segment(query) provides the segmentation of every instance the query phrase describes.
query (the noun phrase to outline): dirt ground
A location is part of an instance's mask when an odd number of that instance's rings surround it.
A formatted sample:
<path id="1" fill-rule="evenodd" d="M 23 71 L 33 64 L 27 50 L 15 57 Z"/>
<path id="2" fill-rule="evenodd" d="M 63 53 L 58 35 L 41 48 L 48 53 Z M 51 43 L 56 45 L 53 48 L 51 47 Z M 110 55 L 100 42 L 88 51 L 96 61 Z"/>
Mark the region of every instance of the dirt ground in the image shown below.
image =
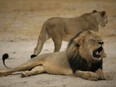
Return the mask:
<path id="1" fill-rule="evenodd" d="M 108 16 L 108 25 L 104 28 L 100 27 L 100 31 L 101 35 L 105 42 L 104 46 L 107 56 L 104 60 L 104 66 L 103 64 L 104 71 L 108 76 L 107 80 L 97 81 L 92 81 L 84 80 L 80 78 L 71 76 L 65 76 L 57 75 L 43 74 L 32 76 L 24 78 L 21 78 L 20 75 L 11 75 L 4 77 L 0 77 L 0 87 L 116 87 L 116 21 L 115 23 L 116 17 L 116 1 L 114 0 L 84 0 L 33 0 L 33 3 L 32 0 L 0 0 L 0 69 L 3 69 L 4 67 L 2 63 L 2 56 L 5 52 L 10 54 L 10 58 L 6 61 L 7 66 L 14 67 L 21 64 L 30 59 L 30 55 L 32 54 L 34 49 L 36 45 L 37 39 L 43 23 L 44 23 L 44 21 L 51 17 L 57 17 L 55 16 L 62 17 L 73 17 L 78 16 L 86 12 L 90 12 L 95 9 L 98 10 L 104 10 L 107 12 Z M 53 43 L 51 39 L 46 42 L 46 43 L 41 53 L 41 54 L 51 52 L 53 52 Z M 62 49 L 60 50 L 65 50 L 67 46 L 67 42 L 63 42 Z"/>

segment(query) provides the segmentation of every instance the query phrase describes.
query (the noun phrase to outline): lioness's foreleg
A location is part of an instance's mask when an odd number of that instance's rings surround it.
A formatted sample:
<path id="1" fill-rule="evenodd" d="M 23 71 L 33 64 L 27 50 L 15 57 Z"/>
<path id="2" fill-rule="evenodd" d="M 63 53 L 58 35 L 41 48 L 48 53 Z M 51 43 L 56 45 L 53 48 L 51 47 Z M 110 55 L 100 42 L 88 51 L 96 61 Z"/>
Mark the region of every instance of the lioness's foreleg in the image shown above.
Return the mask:
<path id="1" fill-rule="evenodd" d="M 84 79 L 91 80 L 95 81 L 101 79 L 99 80 L 104 80 L 105 79 L 102 69 L 98 69 L 96 72 L 86 71 L 77 70 L 76 73 L 75 71 L 76 76 L 80 77 Z"/>
<path id="2" fill-rule="evenodd" d="M 51 36 L 52 39 L 54 43 L 54 52 L 58 52 L 60 50 L 62 43 L 62 36 L 60 36 L 57 34 L 54 35 L 56 36 Z"/>
<path id="3" fill-rule="evenodd" d="M 62 40 L 56 41 L 58 40 L 54 40 L 54 44 L 55 48 L 54 46 L 54 52 L 56 52 L 60 51 L 61 46 L 62 44 Z"/>
<path id="4" fill-rule="evenodd" d="M 45 70 L 43 66 L 38 66 L 34 67 L 31 71 L 26 71 L 21 74 L 21 77 L 25 77 L 33 75 L 35 75 L 45 72 Z"/>

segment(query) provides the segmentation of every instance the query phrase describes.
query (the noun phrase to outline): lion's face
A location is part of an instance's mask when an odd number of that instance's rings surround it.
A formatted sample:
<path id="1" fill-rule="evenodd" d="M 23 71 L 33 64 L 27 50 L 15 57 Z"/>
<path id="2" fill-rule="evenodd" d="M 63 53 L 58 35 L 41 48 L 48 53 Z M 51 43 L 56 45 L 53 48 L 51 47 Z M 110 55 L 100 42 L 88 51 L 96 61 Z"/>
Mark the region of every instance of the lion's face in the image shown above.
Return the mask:
<path id="1" fill-rule="evenodd" d="M 103 47 L 104 42 L 103 41 L 100 36 L 99 36 L 93 32 L 89 32 L 87 31 L 86 33 L 79 37 L 81 38 L 79 42 L 80 42 L 80 46 L 79 51 L 82 57 L 83 56 L 85 58 L 97 60 L 101 60 L 105 55 Z"/>
<path id="2" fill-rule="evenodd" d="M 98 11 L 94 12 L 96 16 L 97 20 L 101 27 L 105 27 L 108 22 L 108 18 L 106 12 L 104 11 Z"/>

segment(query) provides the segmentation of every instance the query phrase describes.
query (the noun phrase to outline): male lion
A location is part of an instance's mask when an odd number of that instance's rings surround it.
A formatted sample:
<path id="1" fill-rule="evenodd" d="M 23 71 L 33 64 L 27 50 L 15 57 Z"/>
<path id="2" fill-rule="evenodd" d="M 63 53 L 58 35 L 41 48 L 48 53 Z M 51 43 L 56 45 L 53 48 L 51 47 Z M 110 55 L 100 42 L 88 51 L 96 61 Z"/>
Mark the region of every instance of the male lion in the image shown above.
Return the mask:
<path id="1" fill-rule="evenodd" d="M 42 73 L 47 73 L 65 75 L 74 75 L 80 77 L 84 79 L 91 80 L 96 80 L 105 79 L 102 69 L 103 59 L 105 56 L 104 50 L 102 44 L 103 46 L 103 42 L 100 36 L 99 36 L 92 31 L 85 31 L 81 33 L 80 33 L 73 38 L 70 42 L 68 46 L 66 51 L 52 53 L 48 53 L 40 55 L 41 56 L 36 56 L 35 58 L 31 59 L 25 63 L 14 68 L 5 70 L 0 70 L 0 76 L 4 76 L 9 75 L 15 72 L 21 71 L 25 71 L 21 75 L 21 77 L 25 77 Z M 3 58 L 6 58 L 4 54 Z M 29 71 L 26 71 L 27 69 Z"/>
<path id="2" fill-rule="evenodd" d="M 48 19 L 43 25 L 42 29 L 39 36 L 36 48 L 34 49 L 34 53 L 35 54 L 31 55 L 31 58 L 35 57 L 37 55 L 41 52 L 43 45 L 46 41 L 47 40 L 51 37 L 54 43 L 55 49 L 54 47 L 54 52 L 56 52 L 60 50 L 62 43 L 63 39 L 64 41 L 68 41 L 73 37 L 79 32 L 85 30 L 89 30 L 98 31 L 99 29 L 99 25 L 103 27 L 105 27 L 108 21 L 106 12 L 104 11 L 98 11 L 95 10 L 91 13 L 86 13 L 78 17 L 72 18 L 66 18 L 56 17 Z"/>

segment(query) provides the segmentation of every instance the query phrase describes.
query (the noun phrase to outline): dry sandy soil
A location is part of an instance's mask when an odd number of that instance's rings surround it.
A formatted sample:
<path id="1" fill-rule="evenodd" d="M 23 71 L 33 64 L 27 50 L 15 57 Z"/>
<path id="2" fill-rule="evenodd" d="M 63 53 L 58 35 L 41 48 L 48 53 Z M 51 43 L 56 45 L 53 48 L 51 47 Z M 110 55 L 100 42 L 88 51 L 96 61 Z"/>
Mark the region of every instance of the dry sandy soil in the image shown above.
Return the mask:
<path id="1" fill-rule="evenodd" d="M 30 59 L 30 56 L 33 52 L 33 50 L 36 45 L 37 39 L 43 23 L 48 18 L 57 16 L 62 17 L 73 17 L 81 15 L 81 14 L 86 12 L 90 12 L 94 9 L 99 10 L 104 10 L 107 12 L 109 21 L 108 25 L 104 28 L 100 28 L 100 32 L 102 37 L 103 37 L 105 43 L 104 47 L 106 51 L 107 55 L 107 56 L 104 60 L 104 66 L 103 64 L 104 69 L 104 73 L 108 74 L 108 76 L 107 80 L 99 81 L 92 81 L 84 80 L 80 78 L 71 76 L 66 76 L 56 75 L 44 74 L 23 78 L 21 78 L 20 75 L 11 75 L 4 77 L 0 77 L 0 87 L 116 87 L 116 21 L 115 23 L 116 17 L 116 1 L 114 0 L 95 0 L 97 1 L 91 0 L 33 0 L 33 3 L 32 0 L 0 0 L 0 56 L 1 58 L 3 54 L 4 53 L 8 53 L 10 54 L 10 58 L 6 61 L 6 64 L 11 67 L 14 67 L 23 63 L 29 59 Z M 45 53 L 52 52 L 53 50 L 53 44 L 52 40 L 48 40 L 43 49 L 41 53 Z M 66 46 L 67 46 L 67 42 L 63 42 L 62 49 L 60 50 L 65 50 Z M 4 67 L 2 63 L 2 59 L 0 58 L 0 69 L 3 69 Z"/>

